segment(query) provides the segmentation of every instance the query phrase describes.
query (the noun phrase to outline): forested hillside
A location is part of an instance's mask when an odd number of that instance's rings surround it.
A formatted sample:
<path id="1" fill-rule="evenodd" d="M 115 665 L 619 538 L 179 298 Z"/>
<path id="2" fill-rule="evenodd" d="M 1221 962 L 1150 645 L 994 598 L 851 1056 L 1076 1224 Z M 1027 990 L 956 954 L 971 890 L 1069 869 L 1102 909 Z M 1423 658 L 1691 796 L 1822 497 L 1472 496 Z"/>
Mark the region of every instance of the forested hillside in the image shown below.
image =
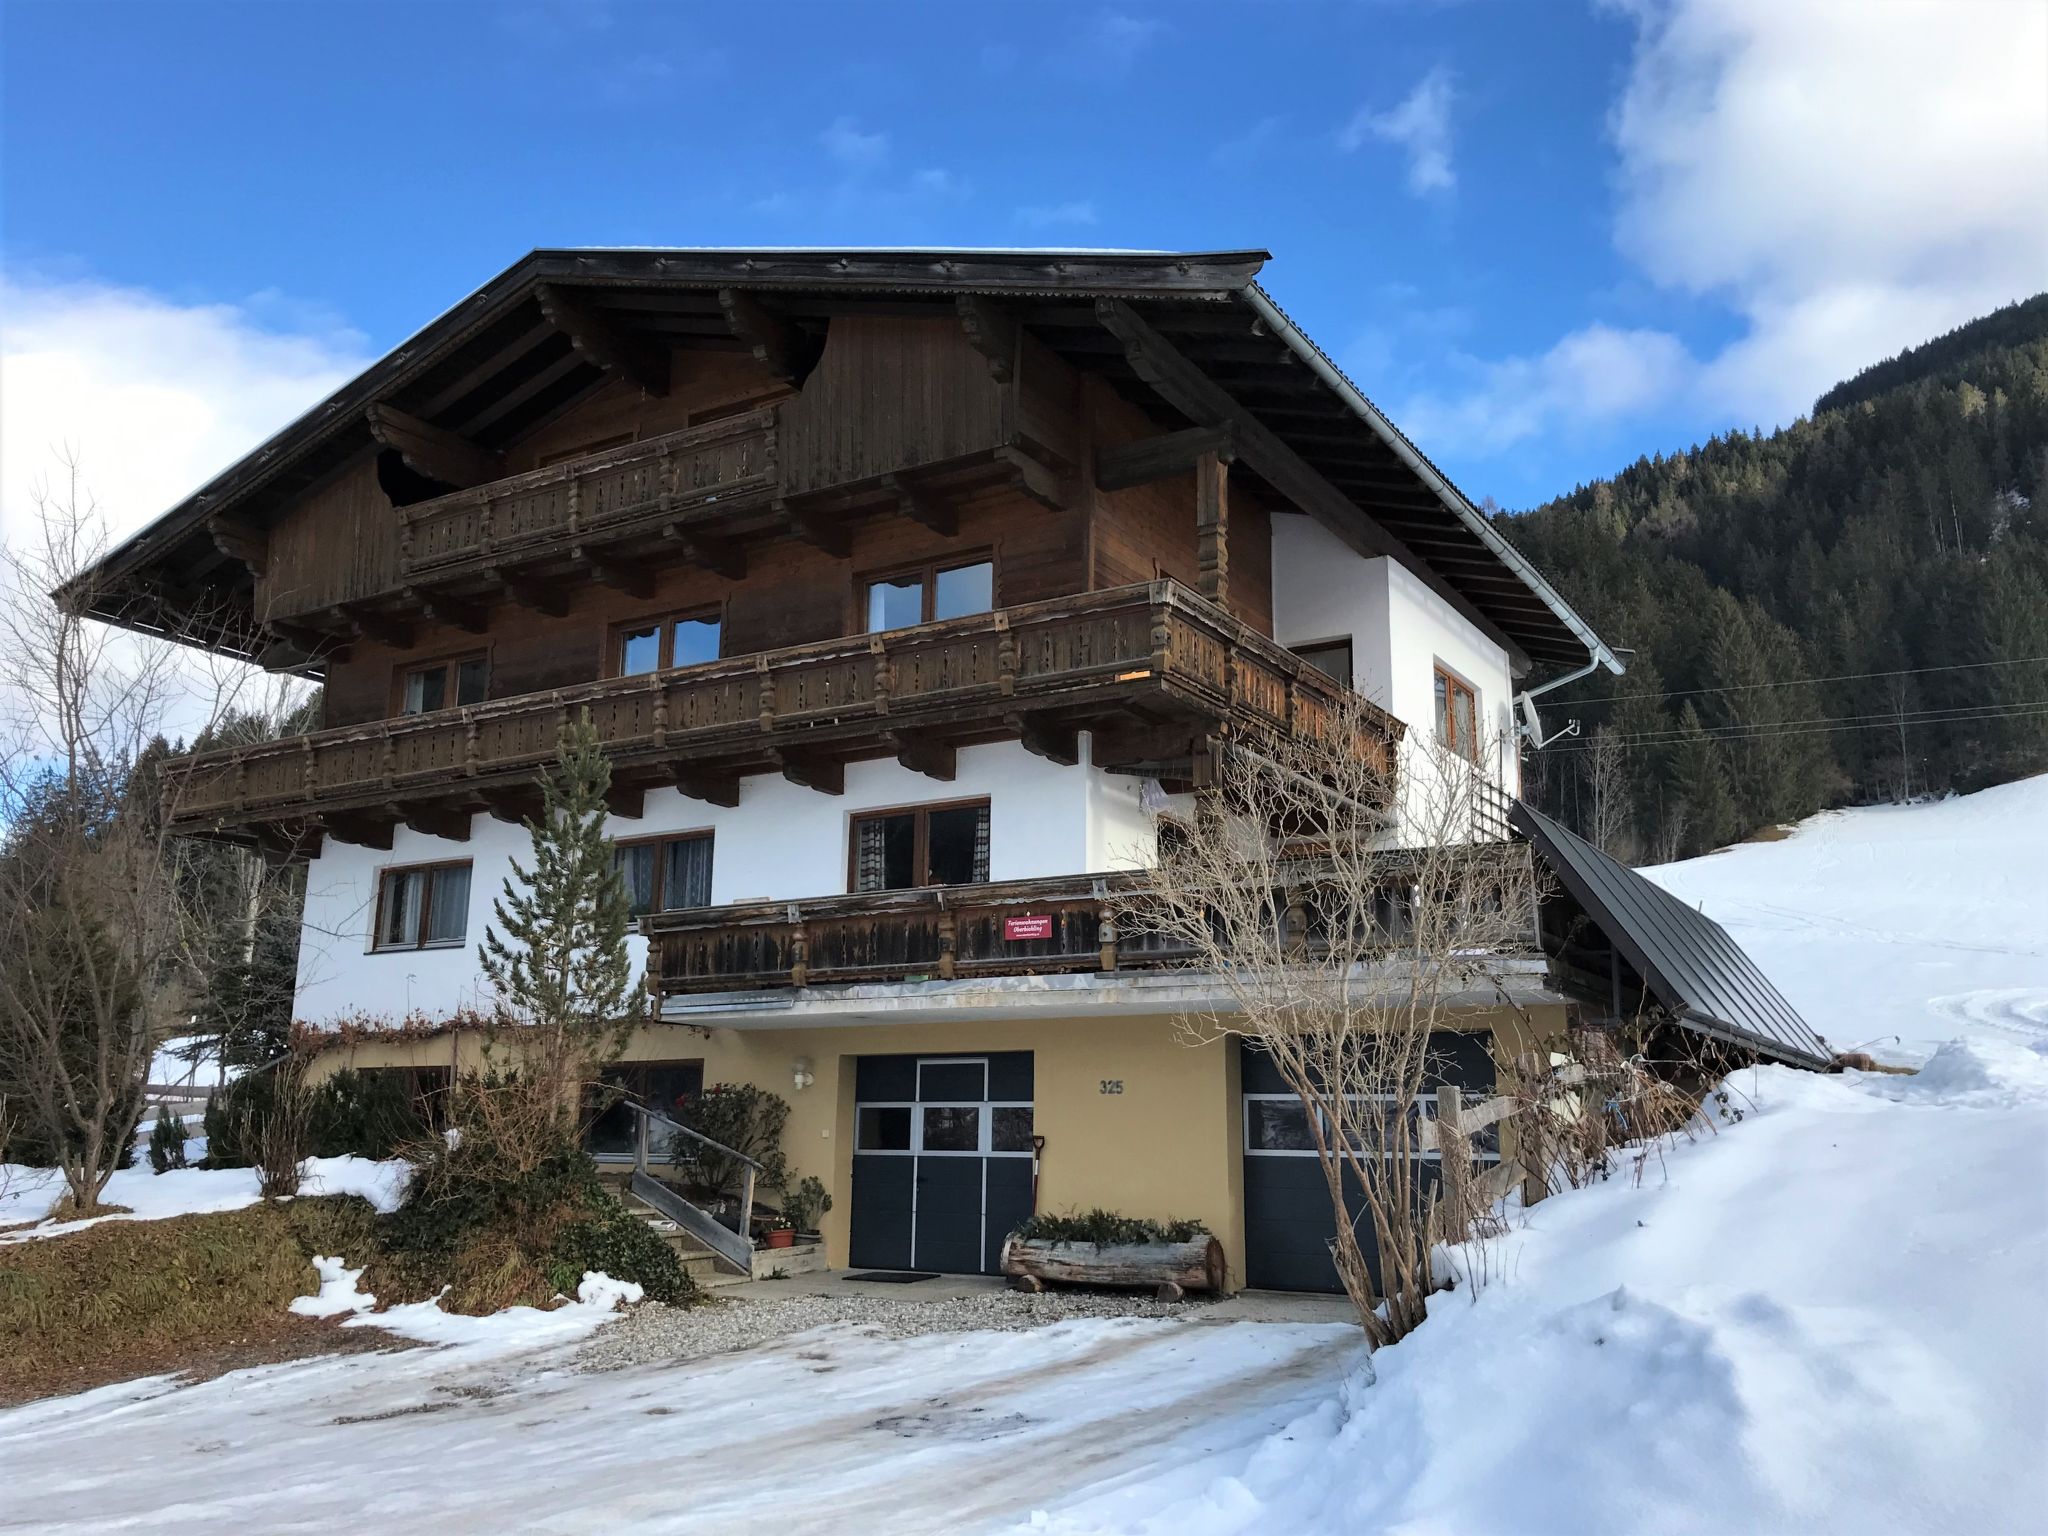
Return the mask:
<path id="1" fill-rule="evenodd" d="M 1613 644 L 1635 649 L 1627 677 L 1594 676 L 1545 700 L 1546 727 L 1577 715 L 1585 733 L 1533 756 L 1533 796 L 1621 856 L 1660 860 L 1704 850 L 1826 806 L 1991 784 L 2048 766 L 2048 293 L 2005 309 L 1869 369 L 1824 394 L 1812 417 L 1765 436 L 1735 432 L 1683 453 L 1652 458 L 1501 524 Z"/>

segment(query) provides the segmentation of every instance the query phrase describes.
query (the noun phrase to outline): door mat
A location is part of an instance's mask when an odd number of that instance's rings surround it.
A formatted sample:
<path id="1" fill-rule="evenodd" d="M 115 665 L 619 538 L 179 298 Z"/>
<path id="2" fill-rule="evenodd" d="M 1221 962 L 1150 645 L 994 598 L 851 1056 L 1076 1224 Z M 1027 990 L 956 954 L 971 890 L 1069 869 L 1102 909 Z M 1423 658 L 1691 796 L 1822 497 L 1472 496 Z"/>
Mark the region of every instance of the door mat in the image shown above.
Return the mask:
<path id="1" fill-rule="evenodd" d="M 899 1271 L 867 1271 L 846 1274 L 845 1279 L 853 1281 L 900 1284 L 916 1283 L 938 1278 L 937 1272 Z"/>

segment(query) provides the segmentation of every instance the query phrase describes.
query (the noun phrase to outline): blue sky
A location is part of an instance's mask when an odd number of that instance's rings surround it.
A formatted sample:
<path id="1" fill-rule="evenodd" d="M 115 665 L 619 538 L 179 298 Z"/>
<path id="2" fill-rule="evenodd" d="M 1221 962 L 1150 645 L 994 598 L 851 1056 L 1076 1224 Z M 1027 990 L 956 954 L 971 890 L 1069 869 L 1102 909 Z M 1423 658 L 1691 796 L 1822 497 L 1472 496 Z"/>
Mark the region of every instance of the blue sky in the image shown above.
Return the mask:
<path id="1" fill-rule="evenodd" d="M 32 420 L 17 399 L 10 457 L 77 428 L 124 502 L 162 494 L 119 465 L 179 418 L 88 377 L 137 368 L 192 393 L 206 426 L 181 440 L 195 480 L 228 454 L 534 246 L 583 244 L 974 244 L 1270 248 L 1267 288 L 1473 494 L 1517 507 L 1728 425 L 1784 421 L 1839 375 L 2048 279 L 2048 217 L 2013 195 L 2048 148 L 2040 75 L 2012 66 L 2048 6 L 1776 6 L 1752 0 L 1508 3 L 840 5 L 472 4 L 16 4 L 4 14 L 4 236 L 16 387 L 61 355 L 65 388 L 39 387 Z M 1902 21 L 1869 39 L 1874 10 Z"/>

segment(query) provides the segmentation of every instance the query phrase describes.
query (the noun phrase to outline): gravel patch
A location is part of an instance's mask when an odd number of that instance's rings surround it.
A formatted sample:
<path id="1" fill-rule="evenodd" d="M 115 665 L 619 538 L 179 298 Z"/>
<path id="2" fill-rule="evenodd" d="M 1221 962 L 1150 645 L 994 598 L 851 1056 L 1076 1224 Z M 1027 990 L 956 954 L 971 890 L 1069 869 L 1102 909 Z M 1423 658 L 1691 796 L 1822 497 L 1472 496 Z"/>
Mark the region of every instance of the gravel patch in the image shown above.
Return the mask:
<path id="1" fill-rule="evenodd" d="M 574 1364 L 583 1371 L 605 1371 L 643 1364 L 681 1361 L 774 1343 L 822 1325 L 851 1325 L 873 1336 L 894 1339 L 941 1333 L 984 1331 L 1019 1332 L 1076 1319 L 1124 1318 L 1186 1318 L 1199 1311 L 1202 1303 L 1161 1303 L 1146 1295 L 1075 1292 L 1024 1293 L 995 1291 L 965 1297 L 924 1300 L 858 1296 L 799 1296 L 764 1299 L 719 1298 L 685 1309 L 647 1302 L 595 1333 L 580 1349 Z"/>

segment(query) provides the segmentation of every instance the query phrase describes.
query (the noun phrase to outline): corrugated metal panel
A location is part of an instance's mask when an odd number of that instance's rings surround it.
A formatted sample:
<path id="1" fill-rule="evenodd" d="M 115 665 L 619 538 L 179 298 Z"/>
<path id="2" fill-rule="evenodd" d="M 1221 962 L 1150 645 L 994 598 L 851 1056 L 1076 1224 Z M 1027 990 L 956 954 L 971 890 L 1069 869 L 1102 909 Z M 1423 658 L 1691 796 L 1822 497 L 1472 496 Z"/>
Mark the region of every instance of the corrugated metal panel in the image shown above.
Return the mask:
<path id="1" fill-rule="evenodd" d="M 1827 1067 L 1834 1053 L 1719 924 L 1520 801 L 1511 815 L 1511 824 L 1530 841 L 1547 867 L 1682 1024 L 1716 1037 L 1736 1041 L 1798 1066 Z"/>

